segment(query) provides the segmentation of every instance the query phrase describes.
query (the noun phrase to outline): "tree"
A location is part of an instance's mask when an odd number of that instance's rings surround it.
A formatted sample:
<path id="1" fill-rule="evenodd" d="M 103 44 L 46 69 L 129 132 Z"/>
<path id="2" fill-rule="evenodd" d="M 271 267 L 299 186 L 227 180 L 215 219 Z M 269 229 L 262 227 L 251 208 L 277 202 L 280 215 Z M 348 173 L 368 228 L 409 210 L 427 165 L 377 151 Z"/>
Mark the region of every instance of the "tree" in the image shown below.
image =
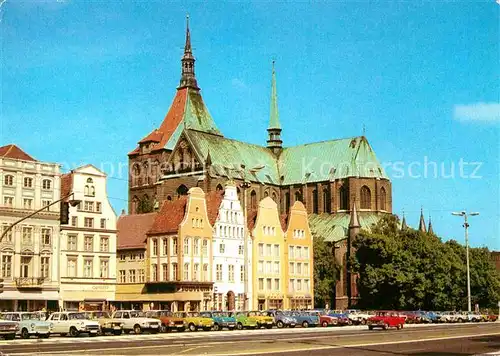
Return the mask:
<path id="1" fill-rule="evenodd" d="M 144 213 L 148 213 L 152 212 L 154 208 L 152 203 L 148 198 L 144 197 L 143 197 L 139 200 L 137 208 L 137 213 L 140 214 Z"/>
<path id="2" fill-rule="evenodd" d="M 313 239 L 314 261 L 314 289 L 315 307 L 325 307 L 329 301 L 331 307 L 335 298 L 335 287 L 340 275 L 340 267 L 333 256 L 334 247 L 332 243 L 326 242 L 322 236 L 317 236 L 315 235 Z"/>

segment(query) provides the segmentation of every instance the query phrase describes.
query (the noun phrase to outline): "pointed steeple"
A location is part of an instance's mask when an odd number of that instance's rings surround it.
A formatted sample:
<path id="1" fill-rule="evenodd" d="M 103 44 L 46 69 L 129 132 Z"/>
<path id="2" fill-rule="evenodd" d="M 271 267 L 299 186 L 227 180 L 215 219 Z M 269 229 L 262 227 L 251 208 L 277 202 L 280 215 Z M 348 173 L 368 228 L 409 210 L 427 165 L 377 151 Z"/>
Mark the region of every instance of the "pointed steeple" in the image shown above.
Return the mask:
<path id="1" fill-rule="evenodd" d="M 429 221 L 428 228 L 427 232 L 430 234 L 434 234 L 431 220 L 431 216 L 429 214 Z"/>
<path id="2" fill-rule="evenodd" d="M 403 212 L 403 216 L 402 220 L 401 229 L 402 231 L 407 230 L 408 227 L 407 224 L 404 211 Z"/>
<path id="3" fill-rule="evenodd" d="M 273 150 L 274 154 L 279 154 L 282 148 L 281 131 L 282 131 L 279 119 L 278 100 L 277 96 L 276 81 L 275 62 L 273 59 L 272 66 L 272 74 L 271 91 L 270 112 L 270 116 L 268 130 L 267 128 L 268 134 L 267 147 Z"/>
<path id="4" fill-rule="evenodd" d="M 423 213 L 423 209 L 421 209 L 421 212 L 419 224 L 419 231 L 424 232 L 426 232 L 426 227 Z"/>
<path id="5" fill-rule="evenodd" d="M 359 220 L 356 207 L 356 205 L 354 202 L 353 208 L 350 215 L 350 219 L 349 228 L 358 228 L 360 227 Z"/>
<path id="6" fill-rule="evenodd" d="M 195 76 L 195 59 L 192 53 L 191 40 L 189 25 L 189 14 L 186 17 L 186 37 L 183 58 L 182 56 L 181 63 L 181 77 L 180 84 L 178 89 L 189 87 L 194 89 L 199 90 Z"/>

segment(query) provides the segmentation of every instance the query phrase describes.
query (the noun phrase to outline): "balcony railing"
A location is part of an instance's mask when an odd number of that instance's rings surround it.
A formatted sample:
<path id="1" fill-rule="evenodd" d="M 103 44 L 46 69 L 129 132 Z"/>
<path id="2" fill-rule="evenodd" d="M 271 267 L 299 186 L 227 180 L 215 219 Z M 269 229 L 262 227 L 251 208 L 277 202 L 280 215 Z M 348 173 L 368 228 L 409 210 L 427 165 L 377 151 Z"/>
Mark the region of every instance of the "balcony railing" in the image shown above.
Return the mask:
<path id="1" fill-rule="evenodd" d="M 19 278 L 15 278 L 15 282 L 17 287 L 20 288 L 40 288 L 46 279 L 43 277 L 21 277 Z"/>

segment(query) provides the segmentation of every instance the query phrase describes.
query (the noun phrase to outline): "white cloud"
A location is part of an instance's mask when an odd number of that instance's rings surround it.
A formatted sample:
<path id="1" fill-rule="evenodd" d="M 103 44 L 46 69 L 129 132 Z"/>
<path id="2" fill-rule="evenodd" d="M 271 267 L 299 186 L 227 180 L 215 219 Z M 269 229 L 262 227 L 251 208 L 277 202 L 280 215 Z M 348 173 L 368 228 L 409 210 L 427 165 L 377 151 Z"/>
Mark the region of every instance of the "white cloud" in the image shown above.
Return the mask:
<path id="1" fill-rule="evenodd" d="M 489 103 L 479 102 L 475 103 L 466 105 L 455 105 L 454 110 L 454 119 L 461 121 L 486 122 L 495 122 L 500 121 L 500 103 Z"/>
<path id="2" fill-rule="evenodd" d="M 231 81 L 231 83 L 234 88 L 241 89 L 247 89 L 247 85 L 241 80 L 237 78 L 233 78 Z"/>

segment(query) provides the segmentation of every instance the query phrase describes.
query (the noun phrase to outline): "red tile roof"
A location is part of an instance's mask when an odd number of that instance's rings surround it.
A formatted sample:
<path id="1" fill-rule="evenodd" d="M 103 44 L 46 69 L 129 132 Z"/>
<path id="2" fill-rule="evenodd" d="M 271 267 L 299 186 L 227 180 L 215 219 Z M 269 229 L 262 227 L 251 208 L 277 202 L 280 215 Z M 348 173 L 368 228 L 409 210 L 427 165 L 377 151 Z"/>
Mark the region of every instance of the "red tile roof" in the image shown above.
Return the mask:
<path id="1" fill-rule="evenodd" d="M 163 136 L 163 134 L 157 129 L 156 129 L 153 131 L 144 138 L 143 139 L 139 141 L 139 143 L 154 142 L 160 142 Z"/>
<path id="2" fill-rule="evenodd" d="M 150 230 L 154 222 L 157 212 L 145 214 L 127 215 L 120 216 L 117 222 L 117 249 L 124 249 L 145 248 L 146 233 Z"/>
<path id="3" fill-rule="evenodd" d="M 66 173 L 68 174 L 63 174 L 61 177 L 61 198 L 70 194 L 72 190 L 73 176 L 73 174 L 71 173 Z"/>
<path id="4" fill-rule="evenodd" d="M 0 157 L 15 159 L 29 161 L 37 161 L 37 160 L 30 156 L 17 146 L 13 144 L 11 144 L 4 146 L 0 147 Z"/>
<path id="5" fill-rule="evenodd" d="M 187 203 L 187 197 L 182 197 L 173 201 L 164 201 L 159 212 L 158 213 L 151 228 L 148 233 L 154 234 L 163 233 L 176 233 L 185 215 L 185 211 Z"/>

